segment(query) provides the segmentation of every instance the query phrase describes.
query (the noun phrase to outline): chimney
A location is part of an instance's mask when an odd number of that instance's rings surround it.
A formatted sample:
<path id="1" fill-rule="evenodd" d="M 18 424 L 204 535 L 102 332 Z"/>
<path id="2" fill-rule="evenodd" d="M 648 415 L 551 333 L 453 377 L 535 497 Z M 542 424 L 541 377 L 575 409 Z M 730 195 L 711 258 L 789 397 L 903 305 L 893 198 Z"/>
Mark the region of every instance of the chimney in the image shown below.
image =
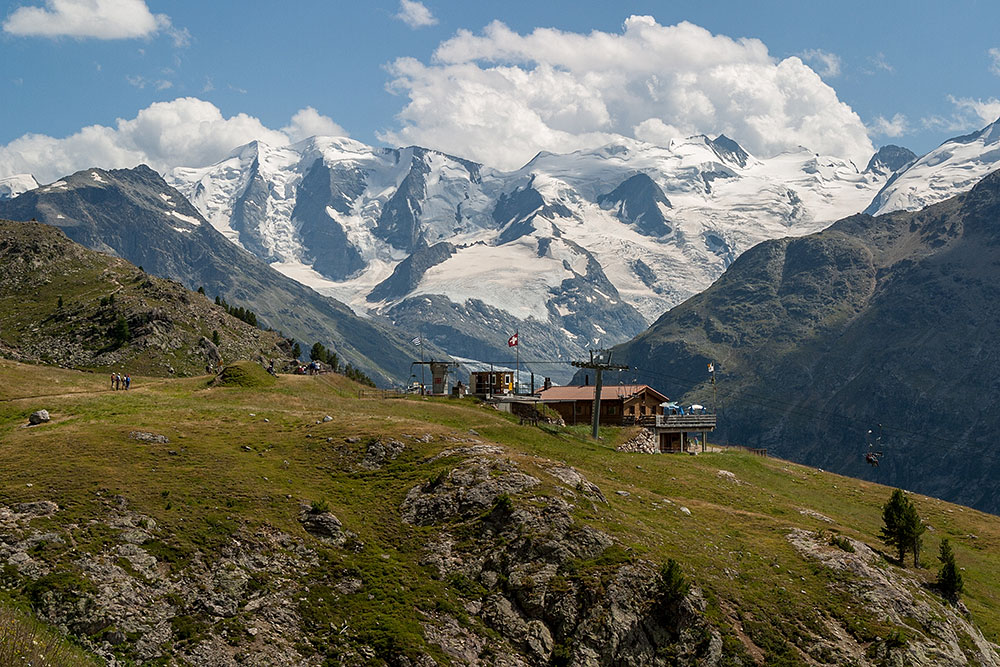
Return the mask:
<path id="1" fill-rule="evenodd" d="M 543 388 L 547 390 L 547 389 L 551 388 L 552 384 L 551 380 L 549 377 L 545 377 L 544 380 L 543 384 Z"/>
<path id="2" fill-rule="evenodd" d="M 585 374 L 584 381 L 585 379 L 584 386 L 589 386 L 589 374 Z"/>

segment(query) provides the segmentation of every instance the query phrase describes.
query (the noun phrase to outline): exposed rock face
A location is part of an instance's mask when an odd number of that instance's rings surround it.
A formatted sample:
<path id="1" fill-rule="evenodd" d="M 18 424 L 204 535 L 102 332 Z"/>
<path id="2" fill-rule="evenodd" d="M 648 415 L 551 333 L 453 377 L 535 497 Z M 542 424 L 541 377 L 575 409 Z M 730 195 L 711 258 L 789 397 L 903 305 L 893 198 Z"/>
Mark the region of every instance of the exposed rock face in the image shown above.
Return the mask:
<path id="1" fill-rule="evenodd" d="M 661 189 L 648 175 L 640 173 L 629 178 L 612 191 L 597 198 L 597 203 L 603 208 L 614 209 L 618 218 L 623 222 L 630 224 L 638 231 L 646 236 L 665 237 L 673 231 L 661 208 L 670 208 L 671 204 Z"/>
<path id="2" fill-rule="evenodd" d="M 294 647 L 295 638 L 302 634 L 297 600 L 301 593 L 303 575 L 318 564 L 315 552 L 298 539 L 273 529 L 236 533 L 213 553 L 195 552 L 189 561 L 181 563 L 161 541 L 164 537 L 153 519 L 130 510 L 124 497 L 104 498 L 105 515 L 87 525 L 68 524 L 63 531 L 40 533 L 30 525 L 34 519 L 54 516 L 60 508 L 51 501 L 24 502 L 11 508 L 0 506 L 0 563 L 12 566 L 27 586 L 34 610 L 43 621 L 68 629 L 88 649 L 107 659 L 110 666 L 119 664 L 116 654 L 125 649 L 138 664 L 159 659 L 172 647 L 190 664 L 235 667 L 239 665 L 318 665 L 316 657 L 304 657 Z M 97 552 L 80 551 L 69 570 L 53 571 L 39 553 L 41 549 L 64 548 L 90 538 L 96 532 L 109 538 L 105 547 Z M 242 619 L 230 635 L 202 634 L 208 623 L 220 624 L 239 615 Z M 0 579 L 10 578 L 12 572 L 5 568 Z M 184 640 L 192 635 L 199 638 L 193 643 Z"/>
<path id="3" fill-rule="evenodd" d="M 721 637 L 700 617 L 705 604 L 697 594 L 664 606 L 659 603 L 654 564 L 644 561 L 624 562 L 609 578 L 566 577 L 571 564 L 595 559 L 615 544 L 610 535 L 573 521 L 571 504 L 560 498 L 535 498 L 530 505 L 513 504 L 510 496 L 532 490 L 542 482 L 520 471 L 515 463 L 479 455 L 466 459 L 443 479 L 412 488 L 401 506 L 404 521 L 421 525 L 469 526 L 473 523 L 481 537 L 474 551 L 463 550 L 447 533 L 429 544 L 425 563 L 437 568 L 442 578 L 458 576 L 482 586 L 487 593 L 474 610 L 525 661 L 511 664 L 546 665 L 557 659 L 573 665 L 669 665 L 661 649 L 670 645 L 682 664 L 717 665 L 721 655 Z M 602 491 L 569 466 L 552 466 L 547 471 L 570 488 L 564 490 L 571 496 L 578 492 L 603 499 Z"/>
<path id="4" fill-rule="evenodd" d="M 392 460 L 396 458 L 402 453 L 405 448 L 405 444 L 395 439 L 389 439 L 384 441 L 380 438 L 369 441 L 361 467 L 370 470 L 376 470 L 382 467 L 386 461 Z"/>
<path id="5" fill-rule="evenodd" d="M 859 664 L 892 664 L 921 666 L 978 664 L 993 666 L 1000 665 L 997 647 L 989 643 L 978 629 L 957 610 L 923 588 L 919 582 L 903 568 L 887 566 L 882 558 L 863 543 L 846 538 L 855 551 L 849 552 L 824 542 L 819 535 L 797 529 L 788 534 L 788 540 L 800 553 L 832 570 L 852 574 L 850 578 L 830 584 L 833 588 L 844 587 L 878 616 L 900 627 L 919 628 L 901 645 L 883 642 L 874 647 L 861 646 L 844 628 L 830 627 L 830 633 L 836 640 L 821 643 L 826 650 L 840 657 L 839 664 L 845 664 L 860 659 Z M 832 619 L 827 622 L 835 627 L 836 622 Z M 864 659 L 866 653 L 872 660 Z"/>
<path id="6" fill-rule="evenodd" d="M 451 471 L 441 483 L 414 487 L 407 495 L 401 508 L 403 520 L 414 525 L 433 525 L 456 518 L 466 518 L 482 512 L 493 505 L 502 494 L 515 494 L 540 484 L 538 479 L 518 471 L 515 465 L 485 458 L 476 458 Z"/>
<path id="7" fill-rule="evenodd" d="M 47 410 L 43 409 L 33 412 L 29 417 L 29 423 L 32 425 L 37 425 L 46 422 L 50 421 L 50 416 Z"/>

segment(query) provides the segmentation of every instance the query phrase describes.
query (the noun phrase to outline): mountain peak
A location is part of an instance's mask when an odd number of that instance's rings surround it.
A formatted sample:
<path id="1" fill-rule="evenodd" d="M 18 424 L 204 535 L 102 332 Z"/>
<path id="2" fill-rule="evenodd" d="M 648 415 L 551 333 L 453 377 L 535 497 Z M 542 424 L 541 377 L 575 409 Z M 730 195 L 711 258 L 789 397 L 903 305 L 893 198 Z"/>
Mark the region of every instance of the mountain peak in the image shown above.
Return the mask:
<path id="1" fill-rule="evenodd" d="M 745 167 L 750 159 L 749 153 L 737 142 L 729 138 L 725 134 L 721 134 L 713 140 L 708 140 L 707 142 L 721 159 L 725 162 Z"/>
<path id="2" fill-rule="evenodd" d="M 865 169 L 863 173 L 875 173 L 883 175 L 889 175 L 899 170 L 916 159 L 918 157 L 913 152 L 906 148 L 890 144 L 881 147 L 872 157 Z"/>

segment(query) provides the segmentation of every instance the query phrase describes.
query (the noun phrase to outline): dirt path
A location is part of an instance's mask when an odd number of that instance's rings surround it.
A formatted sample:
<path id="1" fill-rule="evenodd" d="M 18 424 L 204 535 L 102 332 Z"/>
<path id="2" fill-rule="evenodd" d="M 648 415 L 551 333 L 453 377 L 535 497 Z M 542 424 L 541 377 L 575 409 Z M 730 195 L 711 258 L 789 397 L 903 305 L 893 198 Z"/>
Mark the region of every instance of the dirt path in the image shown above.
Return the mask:
<path id="1" fill-rule="evenodd" d="M 145 389 L 165 383 L 168 380 L 160 380 L 151 382 L 144 382 L 140 385 L 134 386 L 128 390 L 120 390 L 104 389 L 85 391 L 87 390 L 47 394 L 42 394 L 4 398 L 0 398 L 0 403 L 10 403 L 25 400 L 66 398 L 77 396 L 93 396 L 105 394 L 124 392 L 138 392 L 143 393 Z"/>

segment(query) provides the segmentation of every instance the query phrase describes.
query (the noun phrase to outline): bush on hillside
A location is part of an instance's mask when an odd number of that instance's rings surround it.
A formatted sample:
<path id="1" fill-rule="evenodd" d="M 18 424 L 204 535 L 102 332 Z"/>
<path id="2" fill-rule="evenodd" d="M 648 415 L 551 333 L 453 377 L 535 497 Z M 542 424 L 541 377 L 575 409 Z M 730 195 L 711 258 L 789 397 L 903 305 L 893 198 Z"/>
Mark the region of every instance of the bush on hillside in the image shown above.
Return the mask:
<path id="1" fill-rule="evenodd" d="M 273 385 L 277 380 L 257 363 L 246 361 L 239 361 L 225 367 L 211 382 L 211 386 L 252 388 L 263 387 Z"/>

